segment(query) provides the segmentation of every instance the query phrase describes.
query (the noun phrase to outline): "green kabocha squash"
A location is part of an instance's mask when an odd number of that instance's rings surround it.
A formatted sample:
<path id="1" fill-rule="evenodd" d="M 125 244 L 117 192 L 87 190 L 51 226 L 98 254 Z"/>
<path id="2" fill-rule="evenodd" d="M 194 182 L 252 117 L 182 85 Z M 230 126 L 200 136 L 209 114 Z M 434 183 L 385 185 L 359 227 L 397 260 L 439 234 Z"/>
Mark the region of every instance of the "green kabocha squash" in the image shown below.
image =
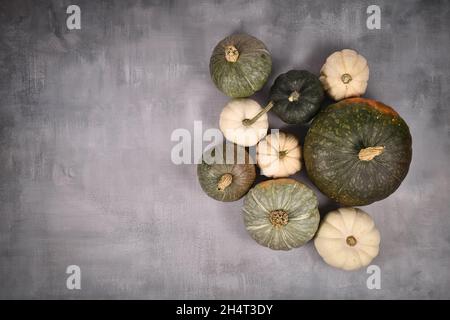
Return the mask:
<path id="1" fill-rule="evenodd" d="M 359 206 L 366 205 L 385 198 L 394 192 L 398 188 L 408 172 L 412 154 L 412 141 L 409 129 L 406 123 L 392 108 L 374 100 L 359 98 L 353 98 L 343 100 L 324 109 L 314 120 L 306 136 L 304 146 L 304 156 L 307 172 L 312 181 L 323 193 L 340 203 L 347 206 Z"/>
<path id="2" fill-rule="evenodd" d="M 324 91 L 320 80 L 313 74 L 305 70 L 291 70 L 278 76 L 270 90 L 270 99 L 274 104 L 272 111 L 285 122 L 291 124 L 301 124 L 309 122 L 317 113 L 320 109 L 320 105 L 324 97 Z"/>
<path id="3" fill-rule="evenodd" d="M 272 63 L 271 56 L 264 43 L 252 36 L 244 34 L 238 34 L 229 36 L 218 43 L 214 49 L 210 61 L 210 71 L 211 77 L 218 89 L 228 96 L 235 98 L 248 97 L 252 95 L 263 87 L 270 75 Z"/>
<path id="4" fill-rule="evenodd" d="M 255 165 L 249 155 L 245 148 L 229 143 L 225 143 L 209 150 L 204 153 L 202 158 L 202 162 L 198 164 L 197 171 L 198 179 L 202 189 L 209 196 L 217 200 L 226 202 L 238 200 L 246 194 L 251 187 L 256 177 Z"/>
<path id="5" fill-rule="evenodd" d="M 245 225 L 252 238 L 259 244 L 275 250 L 288 250 L 301 246 L 310 240 L 314 235 L 317 230 L 320 218 L 318 208 L 318 201 L 316 196 L 312 190 L 303 184 L 291 179 L 284 178 L 261 182 L 249 191 L 245 198 L 243 208 Z"/>

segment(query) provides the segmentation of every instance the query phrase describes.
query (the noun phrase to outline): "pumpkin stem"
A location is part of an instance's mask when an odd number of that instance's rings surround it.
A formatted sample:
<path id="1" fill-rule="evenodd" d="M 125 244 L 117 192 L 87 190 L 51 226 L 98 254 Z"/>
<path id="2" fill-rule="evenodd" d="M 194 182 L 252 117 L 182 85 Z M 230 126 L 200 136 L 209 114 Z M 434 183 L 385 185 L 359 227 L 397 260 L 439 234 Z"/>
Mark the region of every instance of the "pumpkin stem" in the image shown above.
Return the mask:
<path id="1" fill-rule="evenodd" d="M 271 211 L 269 215 L 269 219 L 271 223 L 274 227 L 280 227 L 285 226 L 288 222 L 288 214 L 286 211 L 282 210 L 273 210 L 275 211 Z"/>
<path id="2" fill-rule="evenodd" d="M 346 73 L 341 76 L 341 81 L 345 84 L 347 84 L 352 81 L 352 78 L 350 74 Z"/>
<path id="3" fill-rule="evenodd" d="M 289 101 L 291 102 L 298 101 L 299 97 L 300 97 L 300 93 L 295 90 L 294 90 L 290 95 L 288 98 Z"/>
<path id="4" fill-rule="evenodd" d="M 348 236 L 346 239 L 347 246 L 348 245 L 352 247 L 356 245 L 357 243 L 357 241 L 355 237 L 353 236 Z"/>
<path id="5" fill-rule="evenodd" d="M 361 161 L 369 161 L 376 157 L 384 152 L 384 146 L 377 146 L 375 147 L 368 147 L 360 150 L 358 156 Z"/>
<path id="6" fill-rule="evenodd" d="M 262 109 L 259 113 L 252 118 L 250 119 L 245 119 L 241 122 L 246 126 L 249 126 L 255 123 L 258 119 L 269 111 L 271 110 L 274 105 L 275 104 L 271 101 L 270 101 L 267 106 Z"/>
<path id="7" fill-rule="evenodd" d="M 232 183 L 232 179 L 233 179 L 232 175 L 228 173 L 226 173 L 221 176 L 217 185 L 217 187 L 219 191 L 223 191 Z"/>
<path id="8" fill-rule="evenodd" d="M 225 58 L 228 62 L 232 62 L 233 63 L 237 61 L 239 57 L 239 52 L 235 46 L 231 45 L 225 47 Z"/>
<path id="9" fill-rule="evenodd" d="M 288 153 L 288 151 L 286 150 L 281 150 L 283 151 L 279 151 L 279 159 L 283 159 Z"/>

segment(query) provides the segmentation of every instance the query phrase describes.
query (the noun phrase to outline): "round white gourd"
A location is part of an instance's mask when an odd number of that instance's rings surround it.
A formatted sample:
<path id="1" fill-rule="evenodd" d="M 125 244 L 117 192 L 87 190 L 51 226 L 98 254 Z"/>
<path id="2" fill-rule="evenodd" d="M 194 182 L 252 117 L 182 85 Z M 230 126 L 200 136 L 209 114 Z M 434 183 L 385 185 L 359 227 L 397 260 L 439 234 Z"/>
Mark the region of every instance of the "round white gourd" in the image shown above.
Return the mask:
<path id="1" fill-rule="evenodd" d="M 276 178 L 290 176 L 301 170 L 301 147 L 298 140 L 294 135 L 281 132 L 277 132 L 269 135 L 258 143 L 257 148 L 257 162 L 263 175 Z"/>
<path id="2" fill-rule="evenodd" d="M 373 219 L 365 212 L 361 209 L 348 207 L 350 208 L 341 208 L 337 210 L 329 212 L 320 224 L 314 243 L 319 254 L 328 265 L 345 270 L 355 270 L 369 265 L 379 252 L 380 234 L 374 223 Z"/>
<path id="3" fill-rule="evenodd" d="M 266 112 L 272 107 L 270 103 L 264 110 L 255 100 L 244 98 L 242 99 L 233 99 L 227 103 L 220 116 L 220 121 L 219 126 L 226 139 L 241 146 L 251 146 L 255 145 L 263 138 L 267 135 L 267 131 L 269 126 Z"/>
<path id="4" fill-rule="evenodd" d="M 350 97 L 355 97 L 363 95 L 366 90 L 369 77 L 369 68 L 366 59 L 355 51 L 350 49 L 343 49 L 345 50 L 335 52 L 328 57 L 321 70 L 321 75 L 319 79 L 322 83 L 325 90 L 329 96 L 338 101 Z"/>

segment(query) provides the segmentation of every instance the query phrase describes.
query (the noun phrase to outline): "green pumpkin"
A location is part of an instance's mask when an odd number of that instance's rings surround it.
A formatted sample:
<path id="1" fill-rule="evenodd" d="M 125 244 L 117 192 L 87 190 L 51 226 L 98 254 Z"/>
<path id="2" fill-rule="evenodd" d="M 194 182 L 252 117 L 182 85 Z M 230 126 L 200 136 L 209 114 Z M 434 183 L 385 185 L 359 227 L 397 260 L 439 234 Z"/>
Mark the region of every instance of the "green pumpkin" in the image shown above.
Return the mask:
<path id="1" fill-rule="evenodd" d="M 313 74 L 305 70 L 291 70 L 278 76 L 270 90 L 270 99 L 274 104 L 272 109 L 280 119 L 289 124 L 303 124 L 308 122 L 316 115 L 320 108 L 320 105 L 324 97 L 324 91 L 320 80 Z"/>
<path id="2" fill-rule="evenodd" d="M 244 34 L 237 34 L 229 36 L 218 43 L 214 49 L 210 61 L 210 71 L 211 77 L 218 89 L 228 96 L 235 98 L 249 97 L 262 88 L 270 75 L 272 63 L 271 56 L 264 43 L 254 37 Z"/>
<path id="3" fill-rule="evenodd" d="M 315 118 L 306 136 L 304 146 L 304 156 L 307 172 L 312 181 L 324 194 L 345 206 L 359 206 L 366 205 L 385 198 L 394 192 L 398 188 L 408 172 L 412 154 L 412 142 L 410 132 L 406 123 L 392 108 L 374 100 L 359 98 L 353 98 L 341 101 L 326 108 Z"/>
<path id="4" fill-rule="evenodd" d="M 251 236 L 257 243 L 275 250 L 288 250 L 301 246 L 310 240 L 314 235 L 317 230 L 320 218 L 318 208 L 318 201 L 316 196 L 312 190 L 303 184 L 291 179 L 284 178 L 261 182 L 249 191 L 244 201 L 244 221 L 247 229 Z"/>
<path id="5" fill-rule="evenodd" d="M 243 148 L 234 144 L 227 143 L 215 148 L 213 148 L 205 152 L 202 158 L 202 162 L 197 167 L 197 173 L 199 182 L 204 192 L 209 196 L 217 200 L 226 202 L 235 201 L 243 197 L 251 187 L 256 177 L 255 165 L 253 164 L 247 151 Z"/>

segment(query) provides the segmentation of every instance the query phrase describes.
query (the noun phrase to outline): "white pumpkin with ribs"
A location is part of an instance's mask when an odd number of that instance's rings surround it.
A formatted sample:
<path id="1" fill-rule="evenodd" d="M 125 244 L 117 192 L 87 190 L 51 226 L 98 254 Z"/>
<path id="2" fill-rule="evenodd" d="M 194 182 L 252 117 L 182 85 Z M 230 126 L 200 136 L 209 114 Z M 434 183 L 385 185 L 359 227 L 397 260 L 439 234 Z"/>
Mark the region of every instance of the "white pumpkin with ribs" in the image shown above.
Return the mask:
<path id="1" fill-rule="evenodd" d="M 266 113 L 272 108 L 273 103 L 269 103 L 264 109 L 254 100 L 246 98 L 231 99 L 224 108 L 221 113 L 219 126 L 226 139 L 241 146 L 252 146 L 257 144 L 260 140 L 266 136 L 269 124 L 268 123 L 268 117 Z"/>
<path id="2" fill-rule="evenodd" d="M 363 95 L 366 90 L 369 77 L 369 68 L 366 59 L 355 51 L 350 49 L 343 49 L 345 50 L 335 52 L 328 57 L 321 70 L 321 75 L 319 79 L 322 83 L 325 90 L 331 98 L 337 101 L 350 97 L 355 97 Z"/>
<path id="3" fill-rule="evenodd" d="M 269 135 L 257 145 L 257 162 L 263 175 L 276 178 L 290 176 L 301 170 L 301 148 L 298 139 L 293 135 L 282 132 L 278 132 Z"/>
<path id="4" fill-rule="evenodd" d="M 325 262 L 334 267 L 346 270 L 355 270 L 368 265 L 379 254 L 380 234 L 374 223 L 373 219 L 365 212 L 357 208 L 350 208 L 341 208 L 337 210 L 329 212 L 322 222 L 319 228 L 314 241 L 315 246 L 318 252 Z"/>

